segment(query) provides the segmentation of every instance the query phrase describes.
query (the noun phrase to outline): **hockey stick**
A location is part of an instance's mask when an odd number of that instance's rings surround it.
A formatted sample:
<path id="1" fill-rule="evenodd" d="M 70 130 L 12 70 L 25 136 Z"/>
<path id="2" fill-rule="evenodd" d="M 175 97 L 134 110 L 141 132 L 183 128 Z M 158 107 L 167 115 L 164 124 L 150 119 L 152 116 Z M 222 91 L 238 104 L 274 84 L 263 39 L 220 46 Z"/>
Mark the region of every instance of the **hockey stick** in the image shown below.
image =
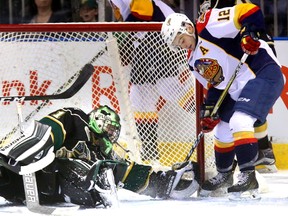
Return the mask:
<path id="1" fill-rule="evenodd" d="M 220 96 L 210 115 L 212 118 L 215 117 L 217 112 L 228 92 L 228 91 L 230 88 L 235 79 L 236 79 L 237 75 L 242 67 L 248 56 L 248 54 L 244 53 L 233 74 L 224 90 Z M 198 135 L 196 140 L 195 141 L 186 157 L 184 162 L 188 161 L 192 155 L 194 151 L 200 142 L 200 141 L 204 135 L 204 133 L 202 130 Z"/>
<path id="2" fill-rule="evenodd" d="M 100 57 L 105 53 L 105 49 L 103 49 L 94 56 L 89 63 L 86 64 L 81 71 L 76 73 L 63 85 L 52 95 L 48 97 L 43 98 L 43 96 L 34 99 L 30 98 L 32 100 L 40 100 L 47 99 L 42 103 L 25 118 L 25 121 L 27 121 L 31 118 L 41 109 L 49 103 L 48 99 L 59 99 L 63 97 L 67 98 L 71 97 L 77 93 L 80 89 L 88 80 L 91 76 L 95 68 L 90 64 Z M 37 183 L 35 173 L 23 175 L 23 181 L 27 208 L 31 211 L 36 213 L 49 214 L 47 215 L 54 214 L 59 214 L 61 215 L 68 212 L 78 210 L 79 206 L 64 208 L 52 207 L 44 206 L 40 205 L 39 200 L 39 196 L 37 187 Z M 17 96 L 10 100 L 4 99 L 4 101 L 17 101 L 17 105 L 18 117 L 19 122 L 17 126 L 13 128 L 11 132 L 4 137 L 6 138 L 16 132 L 17 128 L 20 127 L 20 132 L 23 133 L 23 129 L 22 125 L 23 121 L 21 107 L 21 101 L 28 100 L 30 96 L 24 97 L 26 98 L 21 97 L 17 97 Z M 76 77 L 79 76 L 69 89 L 62 93 L 59 93 Z"/>
<path id="3" fill-rule="evenodd" d="M 187 162 L 190 158 L 192 155 L 194 151 L 197 147 L 201 140 L 204 135 L 203 131 L 202 131 L 198 134 L 197 138 L 193 144 L 191 148 L 184 161 L 185 162 Z"/>
<path id="4" fill-rule="evenodd" d="M 227 85 L 222 93 L 219 98 L 212 111 L 210 116 L 213 118 L 214 117 L 215 117 L 220 107 L 230 88 L 232 84 L 236 78 L 242 66 L 246 60 L 248 56 L 248 54 L 244 53 L 234 72 L 234 73 L 227 84 Z"/>
<path id="5" fill-rule="evenodd" d="M 86 79 L 82 77 L 80 81 L 79 80 L 77 77 L 77 79 L 72 85 L 70 88 L 65 91 L 66 92 L 69 91 L 63 96 L 66 96 L 70 94 L 72 96 L 79 91 L 82 86 L 88 81 L 89 77 L 87 77 L 88 75 L 86 74 L 85 76 L 87 80 L 84 83 L 84 79 Z M 39 105 L 31 112 L 27 115 L 24 121 L 27 122 L 44 107 L 48 104 L 49 104 L 49 100 L 45 99 L 47 100 L 44 101 Z M 68 81 L 61 86 L 53 95 L 61 94 L 60 95 L 64 93 L 61 93 L 62 90 L 73 81 L 76 77 L 81 75 L 82 68 L 81 70 L 77 72 L 72 76 L 68 79 Z M 105 52 L 106 51 L 106 47 L 105 47 L 96 54 L 83 68 L 84 69 L 86 65 L 90 65 L 96 60 L 102 56 Z M 18 129 L 19 128 L 19 124 L 18 124 L 7 134 L 0 140 L 0 145 L 11 135 L 15 133 Z M 43 100 L 38 97 L 44 97 L 42 96 L 38 96 L 37 95 L 38 99 L 35 100 Z M 76 85 L 75 83 L 78 79 L 78 83 Z M 21 99 L 21 95 L 16 97 L 20 97 Z M 90 66 L 86 66 L 89 67 L 92 69 Z M 71 93 L 72 91 L 73 95 Z M 1 98 L 0 100 L 1 102 Z"/>
<path id="6" fill-rule="evenodd" d="M 33 173 L 29 174 L 23 175 L 23 182 L 24 186 L 25 196 L 26 205 L 29 211 L 40 214 L 52 215 L 58 215 L 56 214 L 63 215 L 68 215 L 73 212 L 79 209 L 79 206 L 63 207 L 58 207 L 46 206 L 40 205 L 39 200 L 39 195 L 37 187 L 37 182 L 35 173 Z"/>
<path id="7" fill-rule="evenodd" d="M 50 215 L 53 214 L 59 214 L 61 215 L 70 211 L 74 211 L 78 209 L 79 207 L 80 206 L 76 206 L 72 208 L 71 207 L 67 208 L 61 208 L 44 206 L 40 205 L 39 199 L 39 195 L 37 187 L 37 182 L 35 173 L 29 173 L 31 174 L 26 174 L 22 176 L 23 180 L 23 186 L 24 188 L 26 205 L 29 211 L 37 213 Z M 22 134 L 24 133 L 23 123 L 22 110 L 22 106 L 21 101 L 17 101 L 17 112 L 21 135 Z"/>
<path id="8" fill-rule="evenodd" d="M 66 85 L 61 86 L 57 91 L 55 94 L 49 95 L 28 96 L 4 96 L 0 97 L 0 102 L 13 101 L 20 101 L 39 100 L 44 100 L 61 99 L 65 99 L 69 98 L 73 96 L 81 89 L 91 76 L 93 73 L 94 69 L 93 65 L 89 64 L 86 64 L 81 71 L 79 75 L 72 85 L 66 90 L 64 92 L 60 93 Z M 75 76 L 75 75 L 69 79 L 69 80 L 73 80 Z"/>

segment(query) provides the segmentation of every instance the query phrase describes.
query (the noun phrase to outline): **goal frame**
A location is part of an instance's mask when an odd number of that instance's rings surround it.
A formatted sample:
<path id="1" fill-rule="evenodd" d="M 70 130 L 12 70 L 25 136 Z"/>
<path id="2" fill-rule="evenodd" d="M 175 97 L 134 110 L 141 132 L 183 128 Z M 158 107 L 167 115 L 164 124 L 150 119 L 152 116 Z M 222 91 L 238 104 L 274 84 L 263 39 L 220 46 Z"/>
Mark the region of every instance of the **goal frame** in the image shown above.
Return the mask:
<path id="1" fill-rule="evenodd" d="M 43 32 L 47 31 L 56 32 L 84 32 L 88 31 L 91 32 L 96 31 L 109 32 L 120 31 L 124 32 L 139 31 L 155 31 L 160 32 L 161 30 L 162 22 L 150 22 L 128 23 L 124 23 L 116 22 L 118 23 L 110 22 L 100 22 L 96 23 L 60 23 L 54 24 L 50 23 L 44 24 L 0 24 L 0 33 L 9 32 Z M 196 80 L 195 92 L 196 108 L 196 134 L 199 134 L 201 130 L 200 125 L 199 115 L 200 111 L 199 108 L 203 100 L 204 96 L 204 90 L 201 84 Z M 196 150 L 197 152 L 197 161 L 200 166 L 200 180 L 203 182 L 205 178 L 205 156 L 204 139 L 201 140 Z"/>

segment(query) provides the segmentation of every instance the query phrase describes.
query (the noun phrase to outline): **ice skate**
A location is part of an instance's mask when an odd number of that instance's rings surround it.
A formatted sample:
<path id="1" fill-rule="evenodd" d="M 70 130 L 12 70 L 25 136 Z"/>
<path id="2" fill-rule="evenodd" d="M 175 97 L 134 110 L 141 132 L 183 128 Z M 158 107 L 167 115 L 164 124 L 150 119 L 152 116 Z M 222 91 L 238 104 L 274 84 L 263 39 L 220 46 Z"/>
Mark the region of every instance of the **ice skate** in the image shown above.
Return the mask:
<path id="1" fill-rule="evenodd" d="M 270 148 L 267 149 L 259 150 L 259 154 L 257 159 L 255 163 L 255 167 L 257 165 L 271 165 L 275 164 L 275 157 L 272 149 Z"/>
<path id="2" fill-rule="evenodd" d="M 277 168 L 275 165 L 275 157 L 272 149 L 271 148 L 267 148 L 269 149 L 259 150 L 259 153 L 257 161 L 255 163 L 256 168 L 258 172 L 263 173 L 273 173 L 277 172 Z"/>
<path id="3" fill-rule="evenodd" d="M 199 193 L 200 196 L 205 197 L 210 196 L 214 196 L 217 194 L 226 194 L 227 192 L 227 188 L 233 185 L 233 171 L 229 171 L 231 172 L 221 173 L 219 172 L 217 175 L 210 179 L 206 180 L 203 184 Z"/>
<path id="4" fill-rule="evenodd" d="M 260 200 L 261 198 L 258 193 L 259 184 L 256 178 L 256 174 L 254 170 L 252 171 L 247 171 L 241 172 L 238 176 L 238 182 L 232 186 L 228 188 L 228 192 L 229 200 L 233 201 L 252 200 Z"/>

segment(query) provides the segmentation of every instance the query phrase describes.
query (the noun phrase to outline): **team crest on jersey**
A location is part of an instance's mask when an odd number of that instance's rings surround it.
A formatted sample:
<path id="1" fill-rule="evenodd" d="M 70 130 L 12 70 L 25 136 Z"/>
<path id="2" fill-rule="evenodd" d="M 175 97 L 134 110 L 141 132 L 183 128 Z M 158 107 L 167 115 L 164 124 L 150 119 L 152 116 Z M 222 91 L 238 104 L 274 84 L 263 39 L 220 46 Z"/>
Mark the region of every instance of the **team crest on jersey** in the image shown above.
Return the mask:
<path id="1" fill-rule="evenodd" d="M 214 86 L 216 86 L 224 80 L 222 67 L 219 64 L 217 60 L 208 58 L 202 58 L 197 60 L 196 59 L 194 66 L 195 70 L 204 78 L 211 84 Z"/>

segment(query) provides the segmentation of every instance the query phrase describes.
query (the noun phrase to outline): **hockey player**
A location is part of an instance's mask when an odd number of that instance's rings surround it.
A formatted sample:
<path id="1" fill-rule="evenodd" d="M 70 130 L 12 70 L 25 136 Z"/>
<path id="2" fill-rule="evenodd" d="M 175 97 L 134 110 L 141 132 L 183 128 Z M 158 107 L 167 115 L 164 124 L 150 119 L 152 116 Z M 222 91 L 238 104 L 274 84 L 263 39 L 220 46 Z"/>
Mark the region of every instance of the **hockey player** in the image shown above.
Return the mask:
<path id="1" fill-rule="evenodd" d="M 5 155 L 0 151 L 1 160 L 0 161 L 0 195 L 9 201 L 15 203 L 24 203 L 25 197 L 22 178 L 19 174 L 19 169 L 23 174 L 36 172 L 36 176 L 40 203 L 45 204 L 51 204 L 59 202 L 69 202 L 87 207 L 105 206 L 112 206 L 115 202 L 117 193 L 113 195 L 113 185 L 124 185 L 123 188 L 138 193 L 161 198 L 172 198 L 179 199 L 186 198 L 193 194 L 199 187 L 194 171 L 197 167 L 197 163 L 191 162 L 175 164 L 171 170 L 154 172 L 151 166 L 141 165 L 129 160 L 119 158 L 113 150 L 113 144 L 116 143 L 120 133 L 121 126 L 118 114 L 108 106 L 101 106 L 87 114 L 81 110 L 76 108 L 64 108 L 55 111 L 38 121 L 32 127 L 32 133 L 26 134 L 25 137 L 12 143 L 13 148 L 9 147 L 9 151 Z M 50 154 L 50 149 L 54 149 L 56 157 L 50 165 L 43 168 L 37 163 Z M 14 155 L 22 154 L 21 158 Z M 25 154 L 25 160 L 21 160 Z M 114 175 L 111 175 L 111 169 Z"/>
<path id="2" fill-rule="evenodd" d="M 268 126 L 267 121 L 263 122 L 261 122 L 257 120 L 254 125 L 255 131 L 255 136 L 258 140 L 258 146 L 259 150 L 258 154 L 258 158 L 255 163 L 257 169 L 261 172 L 275 172 L 278 170 L 277 169 L 275 165 L 275 157 L 273 151 L 272 144 L 268 136 Z M 251 3 L 251 1 L 247 0 L 200 0 L 201 5 L 200 6 L 200 14 L 204 14 L 208 9 L 215 8 L 221 8 L 235 6 L 233 5 L 244 3 Z M 263 33 L 260 36 L 261 39 L 265 40 L 273 51 L 276 57 L 276 51 L 274 46 L 274 42 L 273 38 L 269 34 Z"/>
<path id="3" fill-rule="evenodd" d="M 241 199 L 241 195 L 247 191 L 254 196 L 259 186 L 255 174 L 255 162 L 258 156 L 258 142 L 254 132 L 254 125 L 256 121 L 265 122 L 270 109 L 281 94 L 284 84 L 283 76 L 280 69 L 280 65 L 273 52 L 266 42 L 258 38 L 265 30 L 263 14 L 257 5 L 246 3 L 227 8 L 209 10 L 197 20 L 196 27 L 185 15 L 176 13 L 166 18 L 161 31 L 164 40 L 174 51 L 180 48 L 191 50 L 191 55 L 188 61 L 191 70 L 196 78 L 208 90 L 206 98 L 201 108 L 201 123 L 203 132 L 209 132 L 214 129 L 214 145 L 217 170 L 218 174 L 214 177 L 205 181 L 202 186 L 202 192 L 208 194 L 225 185 L 228 185 L 228 193 L 232 199 Z M 215 105 L 230 79 L 244 53 L 249 55 L 236 78 L 228 90 L 228 93 L 218 111 L 217 115 L 212 118 L 210 115 Z M 236 154 L 240 172 L 237 182 L 233 185 L 233 161 Z"/>
<path id="4" fill-rule="evenodd" d="M 158 119 L 159 104 L 163 104 L 168 101 L 178 101 L 182 100 L 182 104 L 186 104 L 192 98 L 186 98 L 186 102 L 182 99 L 185 98 L 181 94 L 184 88 L 189 91 L 190 86 L 181 85 L 178 78 L 180 65 L 176 61 L 175 54 L 171 52 L 167 46 L 162 42 L 160 34 L 153 32 L 138 32 L 133 35 L 133 39 L 123 40 L 120 44 L 120 54 L 123 65 L 131 65 L 131 80 L 130 98 L 134 113 L 137 129 L 142 145 L 142 160 L 160 160 L 157 148 L 158 135 L 157 131 L 158 127 Z M 139 22 L 143 21 L 150 22 L 163 22 L 166 17 L 175 12 L 166 4 L 160 0 L 109 0 L 113 9 L 116 21 L 135 22 Z M 157 41 L 157 46 L 149 46 L 147 41 Z M 144 102 L 145 107 L 141 107 Z"/>

